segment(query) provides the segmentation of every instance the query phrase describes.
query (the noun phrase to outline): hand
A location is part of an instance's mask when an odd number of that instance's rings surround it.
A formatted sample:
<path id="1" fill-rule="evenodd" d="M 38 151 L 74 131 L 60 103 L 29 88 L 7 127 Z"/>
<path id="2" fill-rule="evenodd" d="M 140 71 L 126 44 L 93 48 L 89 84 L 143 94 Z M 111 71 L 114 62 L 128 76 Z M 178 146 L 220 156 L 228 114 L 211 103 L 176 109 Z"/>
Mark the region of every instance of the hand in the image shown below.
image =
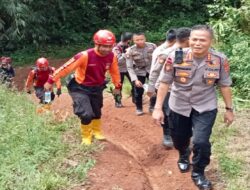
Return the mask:
<path id="1" fill-rule="evenodd" d="M 154 108 L 154 110 L 152 114 L 152 116 L 156 123 L 157 124 L 159 125 L 164 124 L 164 115 L 162 109 L 156 108 Z"/>
<path id="2" fill-rule="evenodd" d="M 143 85 L 139 80 L 135 80 L 135 86 L 137 87 L 141 87 L 142 89 Z"/>
<path id="3" fill-rule="evenodd" d="M 61 89 L 62 88 L 58 88 L 56 93 L 58 97 L 62 94 Z"/>
<path id="4" fill-rule="evenodd" d="M 228 126 L 231 125 L 234 119 L 234 113 L 231 111 L 226 111 L 224 115 L 224 124 L 225 122 Z"/>
<path id="5" fill-rule="evenodd" d="M 49 84 L 47 81 L 44 85 L 44 87 L 45 91 L 49 91 L 52 87 L 52 84 Z"/>
<path id="6" fill-rule="evenodd" d="M 147 96 L 151 98 L 154 94 L 154 92 L 147 91 Z"/>
<path id="7" fill-rule="evenodd" d="M 121 90 L 120 89 L 116 89 L 116 87 L 113 91 L 113 94 L 116 95 L 120 95 L 121 94 Z"/>

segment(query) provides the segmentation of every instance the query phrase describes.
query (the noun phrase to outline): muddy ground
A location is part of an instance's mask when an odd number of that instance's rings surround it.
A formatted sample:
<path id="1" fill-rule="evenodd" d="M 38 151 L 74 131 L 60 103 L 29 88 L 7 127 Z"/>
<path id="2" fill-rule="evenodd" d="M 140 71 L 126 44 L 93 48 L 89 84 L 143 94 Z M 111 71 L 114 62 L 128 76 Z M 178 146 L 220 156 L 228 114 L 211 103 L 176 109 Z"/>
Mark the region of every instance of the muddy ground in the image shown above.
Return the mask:
<path id="1" fill-rule="evenodd" d="M 146 96 L 144 100 L 144 109 L 146 113 L 141 116 L 136 116 L 134 106 L 131 101 L 131 98 L 123 98 L 124 108 L 115 108 L 113 97 L 109 94 L 105 94 L 102 121 L 103 123 L 102 128 L 107 140 L 100 143 L 104 146 L 103 150 L 95 154 L 96 161 L 96 165 L 89 173 L 88 178 L 88 182 L 72 188 L 72 190 L 83 190 L 87 189 L 92 190 L 197 190 L 190 177 L 190 172 L 185 174 L 180 173 L 176 164 L 178 157 L 177 151 L 173 149 L 165 149 L 162 144 L 162 128 L 154 124 L 151 115 L 147 113 L 148 101 Z M 52 108 L 57 113 L 59 112 L 66 117 L 72 115 L 72 101 L 68 94 L 64 93 L 60 98 L 56 98 Z M 207 174 L 214 184 L 214 190 L 222 190 L 223 186 L 216 168 L 216 160 L 212 157 L 211 163 L 207 170 Z M 16 74 L 15 83 L 20 91 L 23 88 L 26 78 L 31 67 L 27 66 L 28 67 L 16 68 Z M 68 59 L 54 60 L 50 61 L 56 68 Z M 78 142 L 80 143 L 80 138 Z"/>

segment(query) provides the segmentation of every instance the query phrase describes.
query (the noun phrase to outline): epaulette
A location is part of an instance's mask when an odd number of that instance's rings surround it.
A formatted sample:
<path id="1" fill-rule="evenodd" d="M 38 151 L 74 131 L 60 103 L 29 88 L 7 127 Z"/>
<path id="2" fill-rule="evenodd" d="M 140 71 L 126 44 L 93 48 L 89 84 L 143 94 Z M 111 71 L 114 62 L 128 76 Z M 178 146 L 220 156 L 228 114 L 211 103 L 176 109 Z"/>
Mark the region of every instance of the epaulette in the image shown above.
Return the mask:
<path id="1" fill-rule="evenodd" d="M 130 46 L 130 50 L 131 49 L 137 48 L 136 47 L 135 43 L 134 45 Z"/>
<path id="2" fill-rule="evenodd" d="M 156 48 L 157 47 L 156 44 L 150 42 L 146 42 L 147 45 L 150 45 Z"/>
<path id="3" fill-rule="evenodd" d="M 213 49 L 209 49 L 209 52 L 214 56 L 216 56 L 223 59 L 226 59 L 227 57 L 224 53 L 217 51 L 216 51 Z"/>

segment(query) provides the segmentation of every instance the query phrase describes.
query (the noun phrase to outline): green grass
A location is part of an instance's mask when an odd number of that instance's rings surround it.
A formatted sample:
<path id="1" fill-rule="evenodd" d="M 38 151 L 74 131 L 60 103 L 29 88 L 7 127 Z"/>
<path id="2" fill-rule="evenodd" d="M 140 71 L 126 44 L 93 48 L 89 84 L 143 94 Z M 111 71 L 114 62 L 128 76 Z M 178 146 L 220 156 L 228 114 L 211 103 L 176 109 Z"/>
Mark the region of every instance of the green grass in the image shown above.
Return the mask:
<path id="1" fill-rule="evenodd" d="M 218 161 L 219 169 L 227 190 L 246 190 L 250 189 L 250 176 L 249 172 L 250 166 L 250 150 L 249 152 L 250 140 L 249 118 L 248 113 L 250 111 L 245 108 L 250 106 L 245 104 L 243 109 L 238 103 L 236 113 L 236 120 L 232 126 L 227 127 L 223 122 L 223 114 L 219 113 L 217 118 L 216 123 L 213 129 L 212 141 L 213 147 L 212 146 L 214 156 Z"/>
<path id="2" fill-rule="evenodd" d="M 0 160 L 0 190 L 46 190 L 67 189 L 73 185 L 80 184 L 84 182 L 88 171 L 95 163 L 91 156 L 91 154 L 100 148 L 94 144 L 89 147 L 81 147 L 79 144 L 80 140 L 79 127 L 79 122 L 77 118 L 73 117 L 64 122 L 60 123 L 54 120 L 51 114 L 47 114 L 39 116 L 35 113 L 36 106 L 27 99 L 26 95 L 15 91 L 11 92 L 0 86 Z M 75 141 L 69 142 L 63 138 L 66 134 L 70 135 Z M 67 160 L 72 160 L 76 165 L 67 164 Z"/>

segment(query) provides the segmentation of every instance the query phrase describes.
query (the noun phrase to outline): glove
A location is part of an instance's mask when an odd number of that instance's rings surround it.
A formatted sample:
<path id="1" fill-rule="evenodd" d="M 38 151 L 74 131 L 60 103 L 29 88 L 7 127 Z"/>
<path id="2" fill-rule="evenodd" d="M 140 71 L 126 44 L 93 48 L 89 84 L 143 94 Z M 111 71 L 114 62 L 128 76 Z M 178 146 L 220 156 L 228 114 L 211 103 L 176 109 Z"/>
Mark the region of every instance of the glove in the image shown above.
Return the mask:
<path id="1" fill-rule="evenodd" d="M 60 87 L 59 90 L 58 88 L 56 93 L 58 97 L 62 94 Z"/>

